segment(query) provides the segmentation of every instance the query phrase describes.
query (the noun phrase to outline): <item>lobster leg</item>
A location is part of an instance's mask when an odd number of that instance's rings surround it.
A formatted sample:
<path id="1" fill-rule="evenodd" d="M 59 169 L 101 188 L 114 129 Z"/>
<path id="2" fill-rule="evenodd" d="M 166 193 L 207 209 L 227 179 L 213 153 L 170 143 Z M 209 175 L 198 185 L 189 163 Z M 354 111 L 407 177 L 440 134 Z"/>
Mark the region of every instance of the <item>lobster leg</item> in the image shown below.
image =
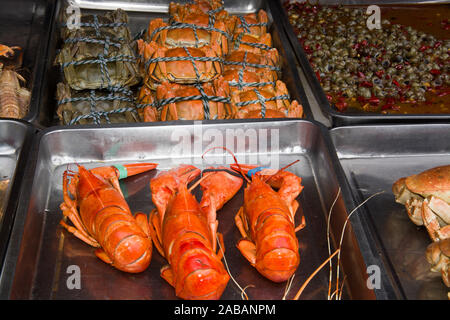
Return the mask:
<path id="1" fill-rule="evenodd" d="M 161 277 L 165 280 L 173 287 L 175 287 L 174 282 L 174 278 L 172 270 L 170 266 L 171 265 L 166 265 L 161 268 L 160 273 Z"/>
<path id="2" fill-rule="evenodd" d="M 156 209 L 153 209 L 149 216 L 149 231 L 154 244 L 158 251 L 162 257 L 165 257 L 164 251 L 162 247 L 160 223 L 160 218 L 158 217 L 158 213 Z"/>
<path id="3" fill-rule="evenodd" d="M 81 240 L 94 247 L 100 247 L 100 244 L 93 238 L 88 234 L 82 222 L 78 212 L 76 208 L 76 201 L 72 200 L 69 195 L 68 190 L 68 185 L 67 172 L 64 172 L 63 177 L 63 194 L 64 202 L 60 206 L 64 216 L 66 216 L 73 223 L 75 227 L 69 226 L 65 222 L 61 220 L 60 224 L 70 232 Z"/>
<path id="4" fill-rule="evenodd" d="M 252 241 L 248 240 L 249 236 L 247 231 L 248 229 L 244 213 L 244 209 L 242 206 L 235 217 L 235 222 L 241 234 L 244 239 L 242 239 L 238 242 L 237 246 L 239 250 L 242 254 L 250 263 L 254 267 L 256 263 L 256 245 Z"/>

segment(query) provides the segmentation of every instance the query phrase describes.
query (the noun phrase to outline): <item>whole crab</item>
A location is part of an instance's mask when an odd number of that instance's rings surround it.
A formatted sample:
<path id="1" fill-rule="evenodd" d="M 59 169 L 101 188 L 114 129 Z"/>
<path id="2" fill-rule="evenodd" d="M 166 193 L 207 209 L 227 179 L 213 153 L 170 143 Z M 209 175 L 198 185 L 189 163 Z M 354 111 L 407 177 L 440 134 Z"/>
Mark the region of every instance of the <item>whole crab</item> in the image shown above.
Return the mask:
<path id="1" fill-rule="evenodd" d="M 211 82 L 194 85 L 184 85 L 165 81 L 158 85 L 154 95 L 146 86 L 142 87 L 139 98 L 140 104 L 151 104 L 144 108 L 144 121 L 148 122 L 157 121 L 184 120 L 202 120 L 207 118 L 205 108 L 208 110 L 210 119 L 225 119 L 232 118 L 231 108 L 227 102 L 213 101 L 220 98 L 227 99 L 228 83 L 223 78 L 219 78 Z M 205 99 L 202 99 L 202 92 L 203 92 Z"/>
<path id="2" fill-rule="evenodd" d="M 235 113 L 235 118 L 241 119 L 248 118 L 291 118 L 296 117 L 301 118 L 303 115 L 303 107 L 295 100 L 290 102 L 287 87 L 282 81 L 278 80 L 275 86 L 270 85 L 260 88 L 256 88 L 244 91 L 234 91 L 231 95 L 231 103 Z"/>
<path id="3" fill-rule="evenodd" d="M 204 16 L 201 16 L 196 19 L 191 18 L 184 22 L 186 25 L 170 25 L 166 23 L 160 18 L 151 20 L 149 24 L 148 31 L 146 37 L 148 41 L 155 41 L 160 45 L 168 48 L 181 47 L 194 47 L 211 46 L 215 43 L 214 48 L 219 51 L 216 53 L 221 56 L 228 54 L 228 47 L 227 30 L 223 21 L 216 21 L 212 26 L 207 18 L 203 20 Z"/>
<path id="4" fill-rule="evenodd" d="M 166 81 L 184 84 L 189 84 L 201 82 L 208 82 L 218 78 L 222 71 L 222 65 L 218 56 L 212 46 L 204 46 L 200 48 L 192 48 L 184 47 L 168 48 L 160 45 L 154 41 L 147 43 L 140 39 L 138 43 L 139 52 L 142 58 L 141 65 L 141 70 L 143 70 L 145 79 L 145 84 L 154 90 L 156 83 L 160 83 Z"/>
<path id="5" fill-rule="evenodd" d="M 392 189 L 395 196 L 396 202 L 405 205 L 408 215 L 412 222 L 419 226 L 424 225 L 433 241 L 437 241 L 450 238 L 450 165 L 436 167 L 408 177 L 401 178 L 394 183 Z"/>

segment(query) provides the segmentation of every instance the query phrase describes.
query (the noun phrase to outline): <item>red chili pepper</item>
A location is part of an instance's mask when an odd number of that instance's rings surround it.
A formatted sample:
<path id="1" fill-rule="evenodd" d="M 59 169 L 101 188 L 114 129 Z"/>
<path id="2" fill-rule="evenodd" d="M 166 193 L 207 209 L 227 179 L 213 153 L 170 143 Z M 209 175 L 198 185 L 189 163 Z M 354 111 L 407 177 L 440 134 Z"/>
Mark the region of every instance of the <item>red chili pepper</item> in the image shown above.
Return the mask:
<path id="1" fill-rule="evenodd" d="M 450 94 L 450 89 L 449 91 L 445 91 L 438 94 L 439 97 L 442 97 L 447 95 Z"/>
<path id="2" fill-rule="evenodd" d="M 393 105 L 394 104 L 389 104 L 387 103 L 385 104 L 381 107 L 382 112 L 383 111 L 389 109 L 391 109 Z"/>
<path id="3" fill-rule="evenodd" d="M 440 75 L 441 73 L 441 71 L 437 69 L 431 69 L 430 72 L 431 74 L 436 75 Z"/>
<path id="4" fill-rule="evenodd" d="M 367 99 L 361 96 L 358 96 L 357 98 L 358 102 L 360 102 L 362 104 L 366 103 Z"/>
<path id="5" fill-rule="evenodd" d="M 400 84 L 395 80 L 392 81 L 392 82 L 395 86 L 400 87 Z"/>
<path id="6" fill-rule="evenodd" d="M 320 81 L 321 78 L 320 75 L 319 71 L 316 71 L 315 73 L 318 80 Z"/>
<path id="7" fill-rule="evenodd" d="M 434 47 L 435 49 L 440 47 L 442 43 L 439 41 L 435 43 Z"/>
<path id="8" fill-rule="evenodd" d="M 419 49 L 420 52 L 423 52 L 430 48 L 430 46 L 428 46 L 422 45 Z"/>
<path id="9" fill-rule="evenodd" d="M 330 102 L 334 99 L 333 98 L 331 95 L 327 94 L 326 95 L 326 96 L 329 102 Z"/>
<path id="10" fill-rule="evenodd" d="M 365 74 L 359 71 L 358 70 L 357 74 L 359 78 L 361 78 L 365 79 Z"/>
<path id="11" fill-rule="evenodd" d="M 371 87 L 373 87 L 373 83 L 366 81 L 364 81 L 360 83 L 360 86 L 368 88 Z"/>
<path id="12" fill-rule="evenodd" d="M 383 74 L 384 74 L 384 70 L 380 70 L 374 73 L 376 74 L 378 78 L 382 78 Z"/>
<path id="13" fill-rule="evenodd" d="M 340 102 L 335 104 L 336 108 L 340 111 L 344 111 L 347 107 L 347 103 L 345 102 Z"/>
<path id="14" fill-rule="evenodd" d="M 361 43 L 362 46 L 367 46 L 368 43 L 367 40 L 363 40 Z"/>
<path id="15" fill-rule="evenodd" d="M 400 110 L 400 106 L 394 105 L 390 108 L 393 110 L 397 110 L 396 111 Z"/>
<path id="16" fill-rule="evenodd" d="M 387 80 L 391 79 L 390 75 L 386 75 L 385 78 Z"/>
<path id="17" fill-rule="evenodd" d="M 369 103 L 373 105 L 378 105 L 380 101 L 380 99 L 376 97 L 372 97 L 369 99 Z"/>
<path id="18" fill-rule="evenodd" d="M 394 67 L 398 70 L 399 70 L 403 69 L 403 65 L 401 64 L 399 64 Z"/>

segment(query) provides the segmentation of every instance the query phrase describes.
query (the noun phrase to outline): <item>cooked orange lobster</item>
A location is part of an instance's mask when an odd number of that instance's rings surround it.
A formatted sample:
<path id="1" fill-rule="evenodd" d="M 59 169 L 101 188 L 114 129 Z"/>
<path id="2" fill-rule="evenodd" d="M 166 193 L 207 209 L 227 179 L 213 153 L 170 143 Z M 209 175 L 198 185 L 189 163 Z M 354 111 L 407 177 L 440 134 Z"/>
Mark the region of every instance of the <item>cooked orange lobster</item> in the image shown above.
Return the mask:
<path id="1" fill-rule="evenodd" d="M 221 261 L 224 252 L 223 240 L 221 234 L 217 233 L 218 223 L 216 219 L 216 211 L 235 195 L 242 185 L 242 179 L 224 171 L 206 173 L 200 181 L 203 192 L 202 200 L 199 204 L 194 196 L 189 191 L 187 185 L 200 175 L 201 171 L 196 167 L 189 165 L 183 165 L 177 168 L 162 173 L 150 181 L 153 202 L 157 208 L 150 213 L 150 230 L 154 244 L 160 254 L 167 260 L 168 264 L 161 269 L 161 276 L 171 285 L 175 288 L 175 293 L 179 298 L 196 300 L 219 299 L 226 287 L 229 280 L 229 276 Z M 216 237 L 220 241 L 222 250 L 217 253 Z"/>
<path id="2" fill-rule="evenodd" d="M 235 217 L 236 224 L 243 238 L 238 243 L 237 247 L 246 259 L 265 277 L 275 282 L 287 281 L 297 269 L 300 263 L 299 244 L 295 233 L 305 226 L 304 217 L 300 226 L 294 227 L 294 217 L 299 205 L 295 198 L 302 192 L 301 178 L 285 170 L 263 169 L 251 175 L 251 181 L 245 189 L 244 194 L 244 205 L 240 209 Z M 236 163 L 230 166 L 235 170 L 244 174 L 250 174 L 254 171 L 260 169 L 253 165 L 241 165 Z M 272 187 L 278 189 L 278 193 L 274 191 Z"/>
<path id="3" fill-rule="evenodd" d="M 99 167 L 89 170 L 78 164 L 78 173 L 67 170 L 63 173 L 63 191 L 64 201 L 60 206 L 64 216 L 68 218 L 74 226 L 70 226 L 61 220 L 60 224 L 70 232 L 83 241 L 92 246 L 98 248 L 95 252 L 98 258 L 118 269 L 126 272 L 135 273 L 144 271 L 150 264 L 152 253 L 152 244 L 149 232 L 147 216 L 143 213 L 139 213 L 133 216 L 119 186 L 119 179 L 154 169 L 158 165 L 151 163 L 144 163 L 140 164 L 133 164 L 103 167 Z"/>

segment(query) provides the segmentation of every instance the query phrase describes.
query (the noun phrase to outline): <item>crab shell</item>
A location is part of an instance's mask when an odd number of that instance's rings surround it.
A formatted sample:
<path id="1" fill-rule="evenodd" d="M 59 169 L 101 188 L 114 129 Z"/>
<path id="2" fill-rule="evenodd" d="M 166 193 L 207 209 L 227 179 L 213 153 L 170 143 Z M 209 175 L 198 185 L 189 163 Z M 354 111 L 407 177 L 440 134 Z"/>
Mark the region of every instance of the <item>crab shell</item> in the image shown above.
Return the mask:
<path id="1" fill-rule="evenodd" d="M 149 41 L 155 41 L 160 45 L 167 48 L 182 47 L 193 47 L 197 48 L 205 46 L 211 46 L 216 50 L 217 55 L 222 56 L 228 54 L 228 38 L 223 34 L 213 29 L 215 29 L 227 32 L 224 22 L 220 21 L 216 21 L 213 26 L 212 30 L 206 30 L 182 27 L 176 28 L 176 26 L 172 29 L 163 29 L 154 33 L 155 30 L 169 26 L 169 25 L 159 18 L 150 21 L 146 38 Z M 202 16 L 194 16 L 182 22 L 194 25 L 205 27 L 210 26 L 207 14 L 206 17 Z"/>
<path id="2" fill-rule="evenodd" d="M 450 165 L 446 165 L 429 169 L 421 173 L 398 179 L 393 185 L 392 189 L 397 202 L 405 205 L 409 217 L 417 226 L 425 225 L 433 241 L 450 238 Z"/>
<path id="3" fill-rule="evenodd" d="M 259 73 L 252 72 L 248 70 L 244 69 L 230 69 L 223 72 L 222 76 L 229 84 L 231 94 L 236 91 L 244 91 L 251 90 L 255 87 L 251 86 L 246 86 L 246 84 L 255 83 L 262 83 L 275 82 L 274 74 L 270 70 L 266 69 L 261 70 Z M 239 84 L 243 86 L 241 88 Z"/>
<path id="4" fill-rule="evenodd" d="M 431 264 L 431 271 L 436 272 L 441 272 L 442 277 L 444 284 L 448 287 L 450 287 L 450 239 L 445 239 L 445 240 L 434 242 L 427 247 L 426 254 L 427 261 Z"/>
<path id="5" fill-rule="evenodd" d="M 200 20 L 198 19 L 206 20 L 206 23 L 208 23 L 209 17 L 213 17 L 215 21 L 220 21 L 225 23 L 227 31 L 231 34 L 235 28 L 236 22 L 236 17 L 231 15 L 225 10 L 224 10 L 222 1 L 196 1 L 192 4 L 184 4 L 170 3 L 169 8 L 169 13 L 171 22 L 192 23 L 188 20 Z"/>
<path id="6" fill-rule="evenodd" d="M 162 106 L 161 115 L 161 121 L 180 120 L 205 120 L 205 115 L 203 101 L 199 99 L 200 100 L 192 100 L 175 102 L 168 104 Z M 201 95 L 200 90 L 194 86 L 190 85 L 182 85 L 168 82 L 164 82 L 157 87 L 156 96 L 157 100 L 167 99 L 177 97 L 185 97 Z M 203 83 L 202 88 L 206 95 L 211 96 L 226 97 L 228 83 L 221 78 L 219 78 L 210 83 Z M 232 117 L 231 109 L 229 105 L 222 102 L 208 101 L 210 119 L 226 119 Z"/>
<path id="7" fill-rule="evenodd" d="M 175 59 L 174 61 L 162 61 L 150 63 L 146 69 L 144 83 L 152 89 L 155 89 L 157 83 L 161 83 L 165 81 L 173 82 L 183 84 L 190 84 L 200 82 L 209 82 L 219 77 L 222 71 L 222 65 L 220 61 L 201 61 L 179 60 Z M 189 48 L 185 47 L 169 48 L 163 47 L 153 41 L 149 43 L 139 42 L 138 43 L 140 53 L 143 57 L 143 61 L 147 62 L 151 58 L 166 58 L 189 57 L 189 53 L 193 57 L 218 58 L 214 50 L 210 46 L 206 46 L 199 48 Z"/>
<path id="8" fill-rule="evenodd" d="M 303 117 L 303 108 L 295 100 L 291 103 L 285 99 L 278 99 L 264 102 L 266 110 L 265 111 L 265 115 L 263 116 L 262 111 L 263 107 L 262 102 L 256 101 L 259 100 L 258 93 L 265 99 L 269 99 L 275 97 L 288 94 L 288 91 L 285 85 L 282 81 L 278 80 L 276 83 L 275 87 L 269 85 L 261 88 L 238 92 L 232 92 L 231 99 L 232 106 L 235 111 L 236 115 L 235 117 L 240 119 L 247 118 L 275 118 L 298 117 Z M 247 101 L 255 101 L 255 102 L 245 106 L 239 106 L 238 103 Z"/>
<path id="9" fill-rule="evenodd" d="M 265 11 L 261 9 L 258 13 L 251 13 L 246 15 L 242 17 L 246 24 L 251 26 L 246 27 L 244 23 L 242 23 L 241 19 L 237 18 L 236 26 L 234 32 L 237 35 L 243 33 L 258 38 L 267 33 L 267 28 L 264 24 L 268 23 L 268 17 Z"/>
<path id="10" fill-rule="evenodd" d="M 256 37 L 249 35 L 245 34 L 243 35 L 235 36 L 230 47 L 231 51 L 244 51 L 253 53 L 258 54 L 263 54 L 267 51 L 272 50 L 272 39 L 271 34 L 265 33 L 260 37 Z"/>
<path id="11" fill-rule="evenodd" d="M 224 71 L 245 69 L 247 71 L 257 73 L 268 72 L 272 73 L 271 74 L 270 78 L 275 80 L 279 78 L 278 72 L 273 68 L 279 68 L 280 62 L 278 51 L 275 47 L 269 50 L 264 52 L 264 54 L 256 54 L 251 52 L 239 51 L 235 51 L 230 53 L 226 58 L 224 62 Z M 263 67 L 248 65 L 244 66 L 240 64 L 231 64 L 232 62 L 245 63 L 256 65 L 266 66 L 268 67 Z"/>

